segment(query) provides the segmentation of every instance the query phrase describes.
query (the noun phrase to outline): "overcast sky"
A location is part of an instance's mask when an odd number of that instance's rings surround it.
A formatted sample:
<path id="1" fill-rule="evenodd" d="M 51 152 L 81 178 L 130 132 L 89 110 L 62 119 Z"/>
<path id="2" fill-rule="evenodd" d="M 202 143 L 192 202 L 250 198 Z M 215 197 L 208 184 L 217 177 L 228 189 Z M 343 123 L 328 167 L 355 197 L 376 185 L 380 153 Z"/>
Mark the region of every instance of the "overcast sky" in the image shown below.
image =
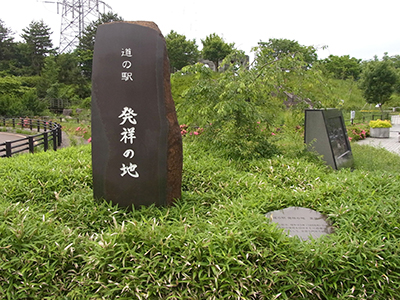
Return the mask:
<path id="1" fill-rule="evenodd" d="M 215 0 L 149 0 L 143 1 L 121 0 L 104 0 L 117 14 L 127 21 L 147 20 L 155 22 L 165 36 L 172 30 L 185 35 L 189 39 L 195 39 L 201 49 L 201 39 L 212 33 L 220 35 L 228 43 L 235 43 L 236 47 L 250 55 L 250 50 L 260 41 L 266 41 L 270 38 L 283 38 L 298 41 L 301 45 L 320 47 L 327 45 L 327 49 L 318 51 L 318 58 L 324 58 L 330 55 L 347 55 L 365 60 L 372 59 L 376 54 L 380 59 L 386 51 L 391 56 L 400 54 L 399 14 L 400 0 L 382 0 L 378 1 L 358 0 L 338 0 L 334 1 L 308 0 L 261 1 L 257 0 L 237 1 Z M 15 32 L 14 36 L 18 41 L 23 28 L 27 27 L 32 20 L 38 21 L 43 20 L 53 31 L 52 39 L 55 46 L 59 45 L 60 37 L 61 15 L 57 13 L 57 4 L 46 3 L 58 0 L 0 0 L 0 18 L 6 26 Z M 66 0 L 71 4 L 74 0 Z"/>

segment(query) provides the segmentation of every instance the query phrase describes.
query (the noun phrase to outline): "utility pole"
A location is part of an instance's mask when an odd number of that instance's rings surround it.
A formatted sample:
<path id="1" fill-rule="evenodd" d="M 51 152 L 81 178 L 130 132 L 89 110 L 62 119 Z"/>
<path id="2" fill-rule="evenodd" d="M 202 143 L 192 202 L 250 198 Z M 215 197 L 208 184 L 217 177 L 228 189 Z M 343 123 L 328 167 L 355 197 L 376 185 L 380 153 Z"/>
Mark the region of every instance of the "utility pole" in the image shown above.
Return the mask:
<path id="1" fill-rule="evenodd" d="M 57 3 L 57 13 L 60 14 L 60 6 L 61 8 L 61 25 L 60 36 L 59 53 L 65 53 L 73 51 L 79 43 L 79 38 L 81 38 L 85 28 L 93 21 L 99 19 L 102 14 L 112 11 L 112 8 L 103 1 L 99 0 L 63 0 L 58 2 L 52 1 L 42 1 L 46 3 Z"/>

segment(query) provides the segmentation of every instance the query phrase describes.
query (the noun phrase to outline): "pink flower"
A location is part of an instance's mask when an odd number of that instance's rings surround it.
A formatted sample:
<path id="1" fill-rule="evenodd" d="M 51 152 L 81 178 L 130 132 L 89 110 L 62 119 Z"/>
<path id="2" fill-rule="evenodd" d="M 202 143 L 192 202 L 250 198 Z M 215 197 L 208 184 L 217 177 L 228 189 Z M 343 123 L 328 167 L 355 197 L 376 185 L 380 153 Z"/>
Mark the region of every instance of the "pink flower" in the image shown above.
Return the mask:
<path id="1" fill-rule="evenodd" d="M 260 124 L 260 121 L 258 121 L 257 124 Z"/>
<path id="2" fill-rule="evenodd" d="M 91 144 L 92 138 L 91 137 L 87 140 L 89 144 L 90 142 Z"/>
<path id="3" fill-rule="evenodd" d="M 270 133 L 274 136 L 276 135 L 274 132 Z"/>
<path id="4" fill-rule="evenodd" d="M 76 131 L 79 131 L 80 129 L 80 127 L 78 127 L 77 126 Z"/>
<path id="5" fill-rule="evenodd" d="M 349 141 L 353 140 L 352 139 L 352 137 L 349 137 Z"/>
<path id="6" fill-rule="evenodd" d="M 196 131 L 192 133 L 195 135 L 199 135 L 200 134 Z"/>

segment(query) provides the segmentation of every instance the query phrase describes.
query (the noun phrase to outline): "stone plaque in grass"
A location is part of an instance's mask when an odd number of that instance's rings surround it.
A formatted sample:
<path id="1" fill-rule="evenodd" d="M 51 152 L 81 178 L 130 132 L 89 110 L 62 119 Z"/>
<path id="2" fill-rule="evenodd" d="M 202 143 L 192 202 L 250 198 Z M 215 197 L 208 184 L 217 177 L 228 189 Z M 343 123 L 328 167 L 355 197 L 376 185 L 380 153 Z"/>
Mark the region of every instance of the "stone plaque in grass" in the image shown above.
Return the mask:
<path id="1" fill-rule="evenodd" d="M 324 215 L 318 212 L 311 209 L 300 207 L 291 207 L 280 210 L 278 210 L 267 213 L 266 216 L 271 222 L 277 223 L 278 227 L 282 228 L 290 237 L 296 236 L 303 240 L 309 240 L 311 236 L 314 239 L 319 238 L 320 236 L 333 233 L 333 229 Z"/>
<path id="2" fill-rule="evenodd" d="M 170 88 L 170 72 L 165 40 L 156 24 L 152 22 L 115 22 L 99 26 L 96 35 L 93 62 L 92 83 L 92 155 L 94 196 L 97 200 L 103 198 L 122 207 L 149 205 L 163 206 L 168 205 L 181 196 L 182 160 L 182 140 Z"/>

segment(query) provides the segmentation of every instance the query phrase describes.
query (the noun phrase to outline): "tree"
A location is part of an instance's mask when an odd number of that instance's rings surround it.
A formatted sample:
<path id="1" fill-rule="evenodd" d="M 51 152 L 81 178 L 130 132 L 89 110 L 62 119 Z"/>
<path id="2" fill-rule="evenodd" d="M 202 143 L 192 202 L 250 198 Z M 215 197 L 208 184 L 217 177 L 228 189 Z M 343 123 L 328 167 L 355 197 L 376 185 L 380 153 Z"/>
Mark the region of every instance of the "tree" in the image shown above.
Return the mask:
<path id="1" fill-rule="evenodd" d="M 221 66 L 228 66 L 223 72 L 215 73 L 200 64 L 184 67 L 181 71 L 172 75 L 172 81 L 177 81 L 178 77 L 189 76 L 193 84 L 183 93 L 184 101 L 180 101 L 177 107 L 180 122 L 189 126 L 205 128 L 200 138 L 206 144 L 208 149 L 222 150 L 224 154 L 233 159 L 238 158 L 271 157 L 277 150 L 270 140 L 273 136 L 275 122 L 279 123 L 282 117 L 281 113 L 284 108 L 285 92 L 293 93 L 303 99 L 309 95 L 308 87 L 319 84 L 321 72 L 316 67 L 309 70 L 304 69 L 305 62 L 289 55 L 284 55 L 279 59 L 266 58 L 258 56 L 261 61 L 251 68 L 236 62 L 243 54 L 239 51 L 233 51 L 222 61 Z"/>
<path id="2" fill-rule="evenodd" d="M 50 54 L 55 52 L 50 36 L 52 33 L 49 28 L 42 20 L 38 22 L 34 21 L 33 20 L 27 28 L 23 29 L 24 34 L 20 35 L 25 41 L 29 48 L 29 56 L 33 73 L 34 74 L 39 75 L 44 65 L 44 61 L 46 56 Z"/>
<path id="3" fill-rule="evenodd" d="M 204 59 L 207 59 L 213 62 L 215 66 L 217 71 L 218 71 L 219 66 L 219 62 L 223 60 L 227 55 L 231 53 L 234 47 L 234 43 L 230 44 L 225 43 L 223 39 L 214 33 L 208 36 L 207 36 L 205 40 L 201 40 L 202 44 L 203 44 L 202 55 Z"/>
<path id="4" fill-rule="evenodd" d="M 14 54 L 13 48 L 14 44 L 12 35 L 12 31 L 8 28 L 7 28 L 2 20 L 0 20 L 0 71 L 3 70 L 7 70 L 9 67 L 9 62 L 13 57 L 13 52 Z"/>
<path id="5" fill-rule="evenodd" d="M 185 35 L 181 35 L 176 32 L 172 30 L 165 38 L 167 47 L 171 73 L 172 73 L 181 69 L 185 66 L 193 64 L 197 62 L 199 57 L 199 51 L 197 46 L 195 40 L 187 40 Z"/>
<path id="6" fill-rule="evenodd" d="M 388 56 L 387 55 L 385 52 L 384 59 L 389 60 L 396 71 L 398 78 L 400 78 L 400 55 Z M 397 84 L 396 82 L 395 91 L 396 93 L 400 94 L 400 80 L 398 80 Z M 399 102 L 398 100 L 396 105 L 395 103 L 394 106 L 399 106 Z"/>
<path id="7" fill-rule="evenodd" d="M 9 68 L 8 72 L 12 75 L 17 76 L 31 76 L 33 73 L 30 54 L 30 49 L 29 45 L 23 42 L 18 42 L 13 45 L 14 50 L 12 59 L 8 62 Z"/>
<path id="8" fill-rule="evenodd" d="M 94 46 L 95 42 L 95 38 L 98 26 L 102 24 L 118 21 L 123 21 L 123 19 L 116 14 L 110 12 L 105 14 L 101 14 L 100 18 L 97 20 L 92 22 L 85 28 L 82 36 L 79 40 L 79 44 L 77 48 L 77 52 L 82 70 L 84 75 L 89 79 L 91 78 L 92 66 Z"/>
<path id="9" fill-rule="evenodd" d="M 327 71 L 332 74 L 334 78 L 339 79 L 350 79 L 348 78 L 358 79 L 361 73 L 361 59 L 357 59 L 348 55 L 340 56 L 330 55 L 329 57 L 321 61 L 322 64 Z"/>
<path id="10" fill-rule="evenodd" d="M 306 46 L 300 45 L 297 41 L 285 39 L 269 39 L 269 42 L 263 42 L 261 41 L 258 43 L 259 47 L 255 49 L 260 53 L 262 51 L 264 56 L 268 52 L 270 57 L 271 55 L 274 59 L 278 59 L 284 56 L 290 56 L 294 57 L 297 56 L 302 58 L 300 59 L 307 63 L 307 67 L 310 68 L 317 59 L 316 49 L 311 46 Z"/>
<path id="11" fill-rule="evenodd" d="M 362 72 L 360 82 L 360 88 L 362 89 L 363 95 L 367 102 L 373 104 L 379 104 L 382 110 L 382 106 L 385 102 L 389 101 L 391 96 L 394 91 L 396 84 L 398 80 L 397 74 L 390 61 L 386 59 L 380 61 L 376 59 L 375 60 L 367 62 Z"/>

